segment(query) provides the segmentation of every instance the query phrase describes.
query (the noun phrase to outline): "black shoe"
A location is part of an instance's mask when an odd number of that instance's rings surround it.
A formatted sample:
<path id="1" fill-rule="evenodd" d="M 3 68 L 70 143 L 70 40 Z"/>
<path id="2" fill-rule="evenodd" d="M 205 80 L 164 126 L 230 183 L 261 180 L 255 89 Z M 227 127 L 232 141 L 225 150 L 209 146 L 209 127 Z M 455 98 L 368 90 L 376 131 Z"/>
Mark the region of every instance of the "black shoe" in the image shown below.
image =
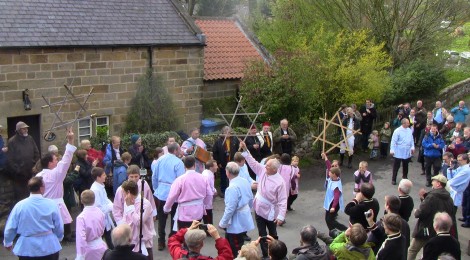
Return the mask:
<path id="1" fill-rule="evenodd" d="M 243 236 L 244 241 L 251 241 L 251 237 L 250 237 L 246 234 L 244 234 L 244 238 Z"/>
<path id="2" fill-rule="evenodd" d="M 73 237 L 69 236 L 64 236 L 62 241 L 65 242 L 75 242 L 75 239 Z"/>
<path id="3" fill-rule="evenodd" d="M 225 196 L 224 193 L 220 193 L 219 195 L 223 200 Z"/>
<path id="4" fill-rule="evenodd" d="M 459 221 L 464 222 L 465 222 L 466 219 L 464 218 L 458 218 Z"/>
<path id="5" fill-rule="evenodd" d="M 287 208 L 287 211 L 296 211 L 292 208 Z"/>
<path id="6" fill-rule="evenodd" d="M 425 175 L 425 174 L 424 170 L 420 175 Z"/>
<path id="7" fill-rule="evenodd" d="M 392 181 L 391 183 L 392 185 L 396 185 L 396 181 Z"/>
<path id="8" fill-rule="evenodd" d="M 425 186 L 427 187 L 431 187 L 432 186 L 431 183 L 427 182 Z"/>
<path id="9" fill-rule="evenodd" d="M 158 245 L 158 251 L 163 251 L 165 247 L 165 243 L 163 242 L 164 243 L 159 242 Z"/>
<path id="10" fill-rule="evenodd" d="M 462 226 L 460 227 L 469 228 L 470 228 L 470 224 L 464 223 L 460 225 Z"/>

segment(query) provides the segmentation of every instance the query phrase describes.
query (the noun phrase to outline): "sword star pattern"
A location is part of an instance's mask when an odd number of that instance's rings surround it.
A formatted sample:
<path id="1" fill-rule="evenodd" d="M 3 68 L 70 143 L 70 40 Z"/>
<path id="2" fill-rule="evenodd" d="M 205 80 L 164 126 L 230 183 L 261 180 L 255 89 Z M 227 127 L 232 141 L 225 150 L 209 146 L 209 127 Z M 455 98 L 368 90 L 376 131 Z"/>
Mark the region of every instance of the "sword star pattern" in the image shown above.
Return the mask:
<path id="1" fill-rule="evenodd" d="M 97 114 L 86 115 L 88 116 L 82 116 L 87 110 L 87 103 L 93 92 L 93 86 L 87 94 L 75 95 L 72 91 L 71 87 L 64 85 L 66 93 L 62 100 L 57 102 L 49 102 L 51 100 L 42 95 L 43 100 L 45 101 L 46 105 L 41 106 L 42 109 L 49 108 L 50 113 L 53 113 L 55 116 L 50 127 L 44 131 L 44 139 L 49 142 L 54 141 L 57 135 L 52 131 L 63 127 L 70 127 L 78 121 L 84 119 L 88 119 L 93 117 Z M 80 108 L 75 114 L 75 118 L 71 120 L 66 121 L 61 117 L 62 109 L 65 104 L 69 103 L 69 102 L 78 104 Z"/>

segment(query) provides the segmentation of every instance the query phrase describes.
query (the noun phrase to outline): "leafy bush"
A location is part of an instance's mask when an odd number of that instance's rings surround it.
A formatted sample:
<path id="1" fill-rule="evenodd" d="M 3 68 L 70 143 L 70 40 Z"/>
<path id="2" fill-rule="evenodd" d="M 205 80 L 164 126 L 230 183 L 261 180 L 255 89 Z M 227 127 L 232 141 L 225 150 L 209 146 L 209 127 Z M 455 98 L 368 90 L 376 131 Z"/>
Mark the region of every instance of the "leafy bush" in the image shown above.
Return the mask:
<path id="1" fill-rule="evenodd" d="M 94 136 L 90 137 L 90 142 L 93 148 L 100 150 L 105 144 L 109 143 L 109 137 L 108 133 L 109 127 L 107 126 L 97 126 L 96 131 L 96 136 Z"/>
<path id="2" fill-rule="evenodd" d="M 178 129 L 179 123 L 175 116 L 174 106 L 171 98 L 166 89 L 162 86 L 153 73 L 152 70 L 148 70 L 146 74 L 141 77 L 138 83 L 137 92 L 127 115 L 125 133 L 148 133 L 165 130 L 174 130 Z"/>
<path id="3" fill-rule="evenodd" d="M 410 99 L 431 96 L 437 93 L 442 86 L 447 82 L 442 68 L 424 60 L 414 60 L 402 66 L 394 71 L 391 78 L 391 88 L 386 93 L 384 99 L 384 103 L 389 104 L 398 104 L 404 102 L 408 102 Z"/>

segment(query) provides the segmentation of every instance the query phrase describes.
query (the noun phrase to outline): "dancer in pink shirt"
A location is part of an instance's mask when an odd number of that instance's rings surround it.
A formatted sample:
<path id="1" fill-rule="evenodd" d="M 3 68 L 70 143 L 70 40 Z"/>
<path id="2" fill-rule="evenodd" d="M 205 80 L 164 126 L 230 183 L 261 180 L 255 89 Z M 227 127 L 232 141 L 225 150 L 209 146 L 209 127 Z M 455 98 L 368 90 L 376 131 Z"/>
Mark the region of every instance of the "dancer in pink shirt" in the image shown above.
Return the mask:
<path id="1" fill-rule="evenodd" d="M 124 208 L 125 198 L 125 194 L 121 186 L 116 190 L 116 193 L 114 199 L 112 213 L 117 225 L 123 223 Z M 136 182 L 138 186 L 139 193 L 141 193 L 142 187 L 142 182 L 140 179 L 140 168 L 136 165 L 131 165 L 127 170 L 128 180 Z M 147 182 L 144 180 L 144 196 L 150 203 L 152 207 L 152 215 L 155 219 L 157 215 L 157 211 L 155 201 L 151 190 Z"/>
<path id="2" fill-rule="evenodd" d="M 153 260 L 153 239 L 156 234 L 152 214 L 153 209 L 150 202 L 144 198 L 142 199 L 138 191 L 138 187 L 136 183 L 132 181 L 125 181 L 121 186 L 123 191 L 125 194 L 125 206 L 123 219 L 125 223 L 130 225 L 132 230 L 132 244 L 136 244 L 133 250 L 135 252 L 139 252 L 139 248 L 141 248 L 141 253 L 147 256 L 149 260 Z M 139 238 L 140 232 L 140 226 L 142 224 L 142 239 Z M 143 215 L 141 212 L 141 203 L 143 200 Z M 141 215 L 142 215 L 142 221 L 141 220 Z"/>
<path id="3" fill-rule="evenodd" d="M 64 240 L 69 241 L 74 241 L 71 237 L 71 228 L 70 223 L 72 222 L 72 218 L 67 208 L 63 199 L 64 192 L 63 183 L 72 160 L 74 152 L 78 149 L 74 145 L 74 134 L 72 130 L 68 128 L 67 139 L 68 142 L 66 146 L 64 155 L 59 162 L 57 156 L 50 153 L 47 153 L 41 160 L 41 166 L 44 169 L 35 176 L 42 177 L 45 187 L 45 191 L 42 197 L 54 200 L 57 203 L 64 226 Z"/>
<path id="4" fill-rule="evenodd" d="M 173 226 L 173 231 L 177 231 L 185 227 L 190 227 L 194 219 L 200 221 L 205 213 L 204 205 L 208 204 L 212 197 L 213 191 L 212 191 L 202 175 L 195 171 L 195 165 L 196 159 L 192 156 L 186 156 L 184 162 L 186 173 L 177 178 L 176 179 L 171 186 L 164 208 L 164 213 L 169 213 L 174 203 L 177 202 L 178 206 L 174 221 L 178 224 Z"/>
<path id="5" fill-rule="evenodd" d="M 104 224 L 104 215 L 98 207 L 94 206 L 95 200 L 94 192 L 90 190 L 84 190 L 81 195 L 81 201 L 84 206 L 83 211 L 77 216 L 76 225 L 76 245 L 77 255 L 76 260 L 90 260 L 101 259 L 107 248 L 106 244 L 101 238 L 104 232 L 105 227 Z"/>

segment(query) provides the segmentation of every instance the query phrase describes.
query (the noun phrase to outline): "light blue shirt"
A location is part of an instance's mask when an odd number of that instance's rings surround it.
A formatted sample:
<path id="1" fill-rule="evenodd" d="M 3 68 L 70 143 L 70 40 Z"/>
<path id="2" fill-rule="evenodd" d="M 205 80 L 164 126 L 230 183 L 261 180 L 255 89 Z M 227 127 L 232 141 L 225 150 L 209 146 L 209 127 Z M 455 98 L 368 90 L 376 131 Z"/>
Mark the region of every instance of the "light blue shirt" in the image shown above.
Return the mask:
<path id="1" fill-rule="evenodd" d="M 470 180 L 470 167 L 469 164 L 458 167 L 455 171 L 454 177 L 447 182 L 447 184 L 450 188 L 451 189 L 450 194 L 454 201 L 454 205 L 456 206 L 460 206 L 462 205 L 463 193 L 469 184 Z"/>
<path id="2" fill-rule="evenodd" d="M 4 236 L 4 246 L 11 246 L 16 235 L 20 235 L 12 252 L 17 256 L 38 257 L 54 254 L 62 249 L 59 241 L 63 239 L 63 224 L 57 204 L 52 200 L 45 198 L 40 194 L 32 194 L 27 198 L 22 200 L 16 204 L 10 214 L 5 227 Z"/>
<path id="3" fill-rule="evenodd" d="M 399 159 L 407 159 L 411 157 L 411 150 L 415 150 L 412 132 L 413 131 L 409 128 L 405 128 L 402 125 L 393 132 L 391 143 L 390 153 L 394 153 L 393 157 Z"/>
<path id="4" fill-rule="evenodd" d="M 225 207 L 224 214 L 218 225 L 223 228 L 227 228 L 227 233 L 234 234 L 238 234 L 255 229 L 251 213 L 251 209 L 253 206 L 253 194 L 251 190 L 251 186 L 247 180 L 239 176 L 238 176 L 230 180 L 229 186 L 225 192 Z"/>
<path id="5" fill-rule="evenodd" d="M 158 159 L 155 164 L 152 165 L 152 184 L 154 191 L 154 196 L 162 201 L 166 201 L 170 190 L 171 185 L 176 178 L 184 174 L 185 170 L 184 165 L 181 159 L 172 154 L 166 154 Z"/>
<path id="6" fill-rule="evenodd" d="M 434 110 L 434 120 L 439 124 L 443 123 L 444 119 L 442 113 L 442 108 L 441 108 Z"/>
<path id="7" fill-rule="evenodd" d="M 238 177 L 240 177 L 246 179 L 250 184 L 251 185 L 254 181 L 249 174 L 248 168 L 246 163 L 241 167 L 240 168 L 240 169 Z"/>

